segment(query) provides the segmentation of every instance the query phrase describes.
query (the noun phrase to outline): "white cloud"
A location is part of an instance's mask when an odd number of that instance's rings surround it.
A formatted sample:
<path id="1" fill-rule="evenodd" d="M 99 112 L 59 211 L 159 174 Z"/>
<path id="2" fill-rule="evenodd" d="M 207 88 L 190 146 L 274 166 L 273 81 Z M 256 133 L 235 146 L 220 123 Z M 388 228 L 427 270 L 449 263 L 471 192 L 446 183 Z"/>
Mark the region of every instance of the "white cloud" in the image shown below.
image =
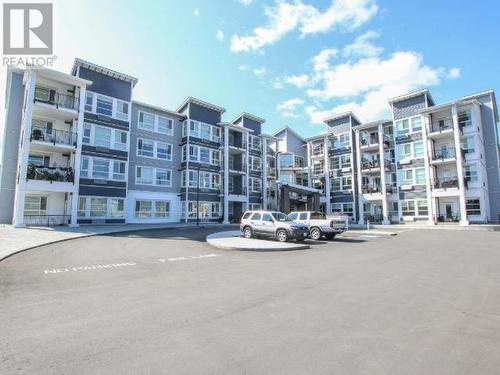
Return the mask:
<path id="1" fill-rule="evenodd" d="M 254 0 L 239 0 L 239 1 L 242 5 L 246 6 L 250 5 L 253 1 Z"/>
<path id="2" fill-rule="evenodd" d="M 248 70 L 248 66 L 244 65 L 241 65 L 237 68 L 241 71 L 246 71 Z"/>
<path id="3" fill-rule="evenodd" d="M 378 8 L 374 0 L 333 0 L 329 8 L 323 12 L 311 5 L 305 4 L 300 0 L 296 0 L 293 2 L 281 1 L 277 1 L 275 7 L 265 7 L 265 14 L 268 21 L 265 26 L 256 27 L 251 35 L 241 36 L 233 35 L 231 39 L 231 50 L 234 52 L 245 52 L 258 50 L 266 45 L 275 43 L 293 30 L 298 29 L 303 37 L 310 34 L 328 31 L 335 27 L 341 27 L 349 30 L 353 30 L 369 20 L 377 13 Z"/>
<path id="4" fill-rule="evenodd" d="M 301 74 L 303 75 L 298 75 L 285 77 L 285 82 L 293 85 L 300 88 L 307 86 L 310 82 L 309 76 L 306 74 Z"/>
<path id="5" fill-rule="evenodd" d="M 447 78 L 453 79 L 460 78 L 461 74 L 461 70 L 458 68 L 452 68 L 448 71 Z"/>
<path id="6" fill-rule="evenodd" d="M 195 8 L 193 11 L 193 15 L 197 17 L 199 16 L 200 12 L 198 8 Z"/>
<path id="7" fill-rule="evenodd" d="M 334 48 L 329 48 L 323 50 L 317 55 L 312 58 L 313 66 L 315 71 L 317 71 L 317 72 L 326 70 L 330 67 L 329 63 L 330 57 L 334 57 L 338 54 L 338 50 Z"/>
<path id="8" fill-rule="evenodd" d="M 222 30 L 218 30 L 216 34 L 216 36 L 217 40 L 222 41 L 223 41 L 224 37 L 224 34 Z"/>
<path id="9" fill-rule="evenodd" d="M 347 62 L 333 66 L 318 73 L 315 77 L 317 86 L 306 91 L 310 97 L 321 100 L 335 99 L 340 100 L 348 98 L 348 102 L 338 104 L 326 110 L 317 105 L 306 106 L 306 111 L 312 123 L 322 123 L 325 116 L 331 113 L 338 113 L 348 111 L 352 111 L 360 118 L 365 121 L 376 120 L 390 116 L 389 107 L 387 100 L 392 97 L 423 87 L 437 85 L 442 78 L 448 78 L 458 73 L 452 69 L 434 68 L 424 64 L 422 55 L 411 51 L 397 52 L 386 58 L 376 57 L 360 59 L 354 62 Z"/>
<path id="10" fill-rule="evenodd" d="M 299 115 L 294 112 L 299 105 L 305 104 L 303 100 L 299 98 L 293 98 L 288 100 L 287 100 L 277 105 L 276 110 L 281 113 L 279 114 L 282 116 L 288 118 L 296 118 L 300 117 Z"/>
<path id="11" fill-rule="evenodd" d="M 348 57 L 354 56 L 365 57 L 369 57 L 378 56 L 383 50 L 383 48 L 372 43 L 371 40 L 375 39 L 379 37 L 379 33 L 371 30 L 357 37 L 353 43 L 346 46 L 343 50 L 344 55 Z"/>
<path id="12" fill-rule="evenodd" d="M 253 71 L 254 75 L 258 77 L 263 77 L 267 72 L 265 67 L 262 67 L 258 68 L 254 68 Z"/>

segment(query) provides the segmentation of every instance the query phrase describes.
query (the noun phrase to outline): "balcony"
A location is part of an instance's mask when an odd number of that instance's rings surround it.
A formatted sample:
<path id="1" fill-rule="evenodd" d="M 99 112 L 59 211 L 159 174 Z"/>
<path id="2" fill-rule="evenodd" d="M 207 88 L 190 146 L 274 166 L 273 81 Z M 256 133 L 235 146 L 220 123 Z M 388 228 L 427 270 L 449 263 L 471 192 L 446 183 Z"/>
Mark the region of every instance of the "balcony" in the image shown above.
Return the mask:
<path id="1" fill-rule="evenodd" d="M 378 194 L 382 192 L 382 186 L 377 184 L 368 184 L 362 186 L 362 190 L 363 194 Z"/>
<path id="2" fill-rule="evenodd" d="M 77 143 L 77 133 L 67 131 L 52 129 L 48 129 L 44 127 L 33 125 L 32 127 L 30 141 L 34 141 L 41 142 L 54 145 L 60 145 L 67 146 L 76 147 Z"/>
<path id="3" fill-rule="evenodd" d="M 239 139 L 230 136 L 228 140 L 228 143 L 229 147 L 238 148 L 236 149 L 246 150 L 246 141 L 243 139 Z"/>
<path id="4" fill-rule="evenodd" d="M 275 177 L 276 175 L 276 169 L 273 167 L 267 167 L 267 171 L 266 169 L 267 175 L 269 177 Z"/>
<path id="5" fill-rule="evenodd" d="M 437 121 L 431 123 L 429 134 L 428 133 L 429 138 L 434 138 L 436 139 L 450 137 L 453 133 L 453 122 L 450 118 L 445 120 L 441 120 Z"/>
<path id="6" fill-rule="evenodd" d="M 364 150 L 377 148 L 379 144 L 379 138 L 378 134 L 374 134 L 370 135 L 367 135 L 361 138 L 360 141 L 360 148 Z"/>
<path id="7" fill-rule="evenodd" d="M 46 118 L 56 119 L 64 121 L 70 121 L 75 119 L 78 117 L 79 107 L 79 99 L 74 96 L 75 95 L 58 93 L 56 90 L 36 85 L 35 90 L 33 112 L 33 116 L 38 116 Z"/>
<path id="8" fill-rule="evenodd" d="M 49 181 L 50 183 L 57 182 L 61 182 L 74 183 L 74 173 L 72 168 L 51 167 L 39 166 L 33 164 L 29 164 L 27 170 L 27 180 L 34 180 Z"/>
<path id="9" fill-rule="evenodd" d="M 314 174 L 316 175 L 320 175 L 324 174 L 324 167 L 322 166 L 314 166 L 313 171 Z"/>
<path id="10" fill-rule="evenodd" d="M 238 165 L 235 163 L 229 163 L 228 167 L 230 172 L 239 173 L 245 173 L 245 175 L 247 171 L 246 168 L 246 163 L 241 163 Z"/>
<path id="11" fill-rule="evenodd" d="M 454 147 L 443 147 L 436 150 L 433 150 L 431 154 L 431 160 L 434 164 L 438 164 L 448 162 L 454 162 L 456 159 L 456 148 Z M 462 154 L 463 156 L 463 151 Z"/>
<path id="12" fill-rule="evenodd" d="M 363 159 L 361 162 L 361 169 L 364 170 L 379 169 L 381 164 L 379 159 L 375 159 L 371 160 Z"/>
<path id="13" fill-rule="evenodd" d="M 440 189 L 444 190 L 451 189 L 457 189 L 459 186 L 459 181 L 457 176 L 453 176 L 455 177 L 448 177 L 438 178 L 431 181 L 431 186 L 435 189 Z"/>

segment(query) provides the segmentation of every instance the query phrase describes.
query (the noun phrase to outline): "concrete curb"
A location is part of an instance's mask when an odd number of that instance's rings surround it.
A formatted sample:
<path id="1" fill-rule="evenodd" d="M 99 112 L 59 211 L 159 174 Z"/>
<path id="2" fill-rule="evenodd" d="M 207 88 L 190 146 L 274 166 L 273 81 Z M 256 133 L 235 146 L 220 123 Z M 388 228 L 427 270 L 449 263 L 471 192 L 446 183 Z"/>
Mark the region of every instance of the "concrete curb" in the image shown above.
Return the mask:
<path id="1" fill-rule="evenodd" d="M 142 231 L 162 230 L 171 229 L 171 230 L 178 229 L 188 229 L 205 228 L 226 227 L 230 227 L 233 225 L 209 224 L 204 224 L 198 226 L 194 225 L 182 226 L 146 227 L 147 228 L 129 228 L 110 230 L 109 232 L 95 233 L 84 233 L 78 236 L 59 239 L 16 250 L 4 256 L 0 257 L 0 262 L 1 262 L 10 257 L 17 254 L 44 246 L 68 241 L 73 240 L 95 236 L 106 235 L 121 233 L 128 233 Z"/>
<path id="2" fill-rule="evenodd" d="M 277 241 L 258 239 L 246 239 L 241 236 L 241 231 L 225 231 L 211 234 L 207 236 L 206 240 L 209 245 L 215 248 L 226 250 L 253 251 L 286 251 L 310 249 L 310 245 L 303 243 L 295 243 L 291 242 L 283 243 Z"/>

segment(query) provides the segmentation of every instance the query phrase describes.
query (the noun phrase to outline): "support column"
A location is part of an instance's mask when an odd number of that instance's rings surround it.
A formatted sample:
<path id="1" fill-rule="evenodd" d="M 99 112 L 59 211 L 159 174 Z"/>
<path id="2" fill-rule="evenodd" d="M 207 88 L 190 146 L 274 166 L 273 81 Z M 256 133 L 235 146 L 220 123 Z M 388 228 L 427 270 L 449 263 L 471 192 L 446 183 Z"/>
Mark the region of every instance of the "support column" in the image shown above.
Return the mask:
<path id="1" fill-rule="evenodd" d="M 229 224 L 229 217 L 228 213 L 229 205 L 228 197 L 229 191 L 229 142 L 228 144 L 229 136 L 229 130 L 228 126 L 224 126 L 224 150 L 223 148 L 224 161 L 223 166 L 224 164 L 224 211 L 223 224 Z"/>
<path id="2" fill-rule="evenodd" d="M 460 225 L 469 225 L 469 222 L 467 218 L 466 208 L 465 187 L 465 182 L 463 166 L 463 158 L 460 139 L 460 130 L 458 120 L 458 111 L 456 104 L 451 107 L 454 132 L 454 139 L 456 155 L 456 165 L 458 181 L 459 189 L 459 196 L 460 218 Z"/>
<path id="3" fill-rule="evenodd" d="M 364 200 L 362 186 L 361 160 L 360 147 L 360 133 L 359 129 L 356 129 L 354 134 L 355 134 L 356 158 L 356 169 L 358 172 L 356 176 L 357 177 L 356 182 L 358 186 L 357 193 L 358 191 L 357 200 L 359 209 L 359 213 L 358 224 L 363 225 L 364 223 Z M 356 198 L 353 193 L 353 199 L 357 199 Z"/>
<path id="4" fill-rule="evenodd" d="M 312 164 L 311 157 L 311 146 L 310 142 L 307 142 L 307 163 L 308 181 L 308 187 L 313 187 L 311 169 Z"/>
<path id="5" fill-rule="evenodd" d="M 21 136 L 19 146 L 16 180 L 16 184 L 14 202 L 13 221 L 14 227 L 24 227 L 24 203 L 26 190 L 27 172 L 32 122 L 32 114 L 36 82 L 37 78 L 36 73 L 33 69 L 27 69 L 24 74 L 23 81 L 25 88 L 24 94 L 25 96 L 25 107 L 23 115 L 22 113 Z"/>
<path id="6" fill-rule="evenodd" d="M 423 115 L 422 118 L 422 134 L 424 157 L 424 162 L 426 174 L 426 190 L 427 196 L 428 218 L 428 225 L 435 225 L 436 223 L 435 217 L 436 217 L 435 213 L 432 209 L 432 190 L 431 180 L 433 177 L 433 172 L 432 167 L 429 160 L 431 156 L 430 153 L 431 145 L 430 147 L 430 142 L 427 136 L 428 132 L 431 129 L 432 123 L 430 115 Z"/>
<path id="7" fill-rule="evenodd" d="M 82 149 L 83 129 L 85 105 L 86 87 L 80 87 L 79 92 L 79 114 L 76 123 L 77 143 L 72 165 L 73 169 L 74 181 L 74 189 L 71 198 L 71 216 L 70 227 L 78 227 L 77 216 L 78 218 L 79 185 L 80 174 L 81 156 Z M 128 135 L 128 144 L 130 144 L 130 138 Z M 128 164 L 127 169 L 128 171 Z"/>
<path id="8" fill-rule="evenodd" d="M 381 179 L 382 203 L 382 213 L 383 217 L 382 224 L 386 225 L 390 224 L 388 209 L 386 178 L 386 173 L 385 169 L 386 163 L 385 157 L 384 142 L 384 131 L 383 124 L 381 121 L 378 126 L 378 138 L 379 148 L 381 175 L 380 174 Z"/>
<path id="9" fill-rule="evenodd" d="M 262 197 L 262 209 L 267 210 L 268 193 L 267 166 L 268 165 L 267 160 L 267 139 L 263 137 L 262 139 L 261 137 L 262 149 L 262 153 L 263 159 L 262 166 L 263 170 L 262 171 L 262 187 L 261 191 Z"/>
<path id="10" fill-rule="evenodd" d="M 325 171 L 324 175 L 325 179 L 325 197 L 326 199 L 325 204 L 325 208 L 326 214 L 331 214 L 331 205 L 330 182 L 330 167 L 328 147 L 328 134 L 324 139 L 324 163 Z"/>

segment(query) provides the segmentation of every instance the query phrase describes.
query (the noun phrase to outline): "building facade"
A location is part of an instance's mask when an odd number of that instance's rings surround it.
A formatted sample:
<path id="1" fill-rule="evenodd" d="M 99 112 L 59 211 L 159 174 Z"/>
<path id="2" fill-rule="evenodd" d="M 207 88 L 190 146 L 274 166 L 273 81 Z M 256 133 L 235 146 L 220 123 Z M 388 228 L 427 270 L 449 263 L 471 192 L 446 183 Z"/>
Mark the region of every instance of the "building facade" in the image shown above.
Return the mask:
<path id="1" fill-rule="evenodd" d="M 0 175 L 0 222 L 18 225 L 66 225 L 124 223 L 211 222 L 238 222 L 243 212 L 248 209 L 321 210 L 326 213 L 345 215 L 354 223 L 397 223 L 420 222 L 433 225 L 443 223 L 469 224 L 500 221 L 500 173 L 499 168 L 498 115 L 494 91 L 487 91 L 439 105 L 435 104 L 428 90 L 415 91 L 389 100 L 392 119 L 363 123 L 351 112 L 332 115 L 325 119 L 325 132 L 306 139 L 287 126 L 271 135 L 263 134 L 264 119 L 245 112 L 230 122 L 223 121 L 224 108 L 190 96 L 174 111 L 133 100 L 136 78 L 77 58 L 70 74 L 47 69 L 8 69 L 7 78 L 6 113 L 1 136 L 2 147 Z"/>

